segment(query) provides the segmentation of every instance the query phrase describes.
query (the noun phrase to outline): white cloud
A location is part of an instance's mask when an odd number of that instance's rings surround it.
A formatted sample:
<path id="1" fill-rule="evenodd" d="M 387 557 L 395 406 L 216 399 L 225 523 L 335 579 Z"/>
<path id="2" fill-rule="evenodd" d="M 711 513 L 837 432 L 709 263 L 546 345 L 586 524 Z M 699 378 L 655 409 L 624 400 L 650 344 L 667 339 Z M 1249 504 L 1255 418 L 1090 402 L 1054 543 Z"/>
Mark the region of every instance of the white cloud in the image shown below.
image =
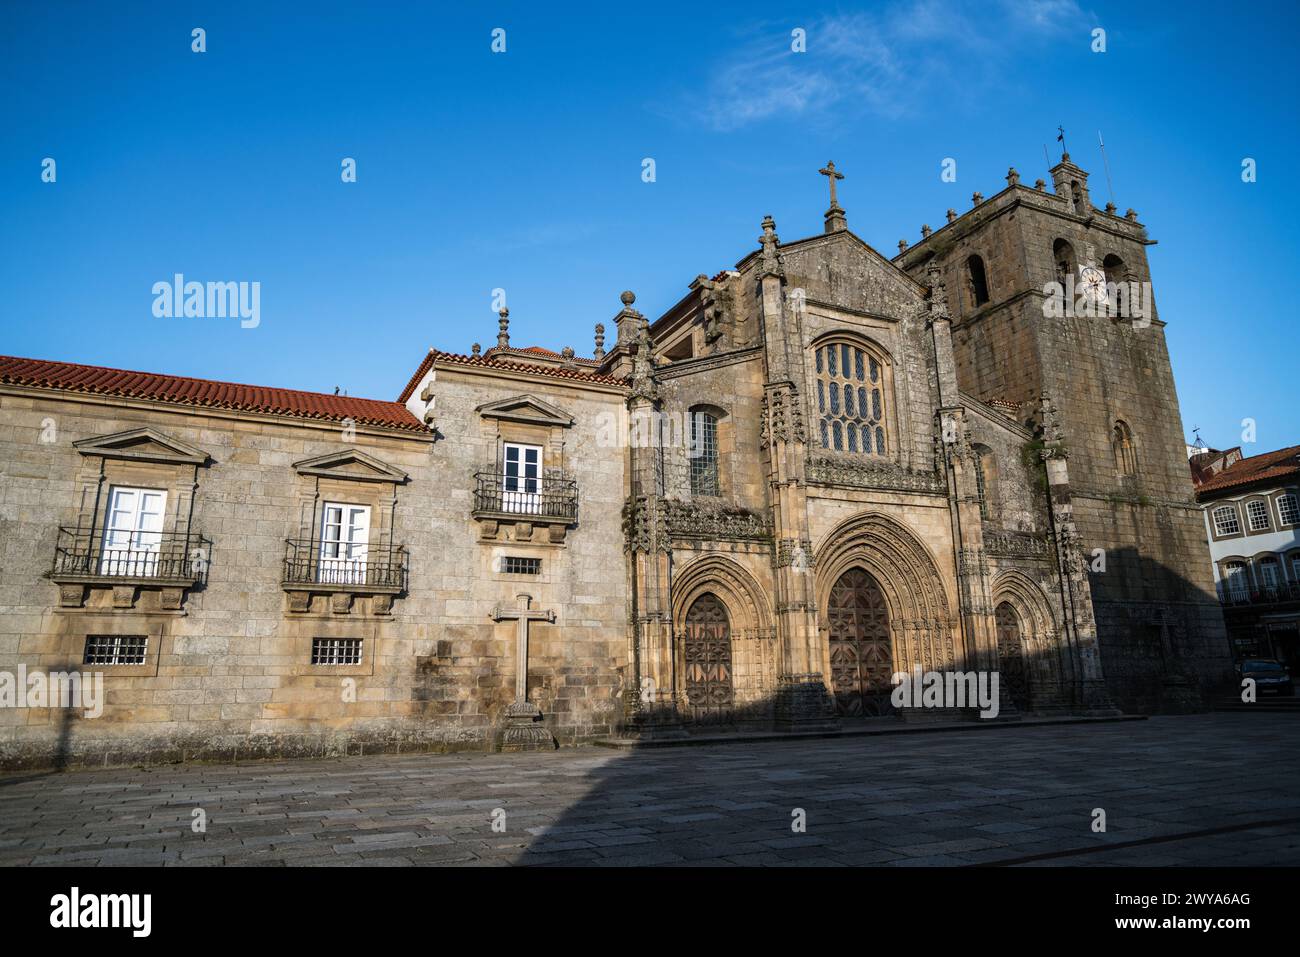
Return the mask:
<path id="1" fill-rule="evenodd" d="M 1059 33 L 1081 25 L 1083 16 L 1075 0 L 1013 0 L 967 7 L 937 0 L 907 0 L 877 11 L 830 15 L 806 24 L 808 53 L 791 51 L 790 25 L 765 24 L 718 62 L 705 79 L 703 91 L 692 94 L 686 114 L 715 130 L 728 131 L 768 119 L 829 117 L 835 111 L 897 116 L 921 107 L 924 97 L 942 91 L 941 84 L 972 83 L 997 62 L 1046 33 Z"/>

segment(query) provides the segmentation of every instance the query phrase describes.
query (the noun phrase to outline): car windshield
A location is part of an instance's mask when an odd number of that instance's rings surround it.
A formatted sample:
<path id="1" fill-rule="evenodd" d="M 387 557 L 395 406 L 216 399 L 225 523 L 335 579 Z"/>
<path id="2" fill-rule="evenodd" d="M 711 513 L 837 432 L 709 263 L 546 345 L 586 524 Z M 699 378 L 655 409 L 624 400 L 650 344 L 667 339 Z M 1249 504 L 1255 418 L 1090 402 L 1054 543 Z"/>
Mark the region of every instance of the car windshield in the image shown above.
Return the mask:
<path id="1" fill-rule="evenodd" d="M 1253 671 L 1281 671 L 1282 667 L 1278 662 L 1272 661 L 1252 660 L 1248 660 L 1243 663 L 1243 669 Z"/>

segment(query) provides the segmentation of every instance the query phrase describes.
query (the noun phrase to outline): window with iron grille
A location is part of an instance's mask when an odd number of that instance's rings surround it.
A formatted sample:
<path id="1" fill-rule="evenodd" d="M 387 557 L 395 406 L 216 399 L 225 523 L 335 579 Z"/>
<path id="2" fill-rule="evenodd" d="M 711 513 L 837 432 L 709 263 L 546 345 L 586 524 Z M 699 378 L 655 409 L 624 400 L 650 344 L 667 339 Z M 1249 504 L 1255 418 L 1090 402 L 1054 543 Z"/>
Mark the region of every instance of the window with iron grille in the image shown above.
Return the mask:
<path id="1" fill-rule="evenodd" d="M 313 638 L 311 664 L 316 665 L 355 665 L 361 663 L 361 653 L 362 639 L 344 638 Z"/>
<path id="2" fill-rule="evenodd" d="M 1247 503 L 1247 512 L 1250 531 L 1256 531 L 1266 530 L 1270 528 L 1267 506 L 1263 501 L 1256 500 Z"/>
<path id="3" fill-rule="evenodd" d="M 509 574 L 517 574 L 536 575 L 541 573 L 541 559 L 532 557 L 506 556 L 503 562 L 503 572 Z"/>
<path id="4" fill-rule="evenodd" d="M 702 410 L 694 410 L 691 414 L 690 476 L 692 495 L 713 496 L 719 495 L 719 469 L 717 439 L 717 416 Z"/>
<path id="5" fill-rule="evenodd" d="M 147 647 L 147 635 L 88 635 L 86 639 L 83 663 L 89 665 L 135 665 L 144 663 Z"/>
<path id="6" fill-rule="evenodd" d="M 1230 506 L 1226 506 L 1213 511 L 1213 517 L 1216 533 L 1221 536 L 1239 534 L 1241 530 L 1235 508 Z"/>
<path id="7" fill-rule="evenodd" d="M 1297 505 L 1297 496 L 1293 494 L 1287 494 L 1278 498 L 1277 503 L 1281 523 L 1285 525 L 1294 525 L 1300 523 L 1300 509 Z"/>

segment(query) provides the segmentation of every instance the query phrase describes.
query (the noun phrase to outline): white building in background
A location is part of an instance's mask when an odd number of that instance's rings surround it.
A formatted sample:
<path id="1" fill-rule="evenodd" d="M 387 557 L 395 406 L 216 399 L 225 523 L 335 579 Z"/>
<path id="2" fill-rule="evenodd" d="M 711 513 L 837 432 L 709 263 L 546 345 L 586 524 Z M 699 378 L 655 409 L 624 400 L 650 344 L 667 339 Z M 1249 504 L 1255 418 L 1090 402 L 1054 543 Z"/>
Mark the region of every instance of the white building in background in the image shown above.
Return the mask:
<path id="1" fill-rule="evenodd" d="M 1237 656 L 1253 655 L 1278 657 L 1295 669 L 1300 666 L 1300 445 L 1244 458 L 1239 447 L 1225 451 L 1189 448 L 1189 461 L 1198 502 L 1202 505 L 1216 586 L 1222 603 L 1230 641 Z"/>

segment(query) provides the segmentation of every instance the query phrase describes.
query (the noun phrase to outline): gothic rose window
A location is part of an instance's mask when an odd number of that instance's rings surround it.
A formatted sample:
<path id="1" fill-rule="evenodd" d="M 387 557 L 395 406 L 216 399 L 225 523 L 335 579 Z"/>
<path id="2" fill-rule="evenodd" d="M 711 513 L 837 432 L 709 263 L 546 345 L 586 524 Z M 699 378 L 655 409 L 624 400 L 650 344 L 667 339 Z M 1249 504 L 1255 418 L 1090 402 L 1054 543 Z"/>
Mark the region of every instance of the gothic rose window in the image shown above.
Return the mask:
<path id="1" fill-rule="evenodd" d="M 819 420 L 819 438 L 823 448 L 837 452 L 882 455 L 886 452 L 884 417 L 884 370 L 879 360 L 858 346 L 843 342 L 834 342 L 818 347 L 815 352 L 816 385 Z"/>

